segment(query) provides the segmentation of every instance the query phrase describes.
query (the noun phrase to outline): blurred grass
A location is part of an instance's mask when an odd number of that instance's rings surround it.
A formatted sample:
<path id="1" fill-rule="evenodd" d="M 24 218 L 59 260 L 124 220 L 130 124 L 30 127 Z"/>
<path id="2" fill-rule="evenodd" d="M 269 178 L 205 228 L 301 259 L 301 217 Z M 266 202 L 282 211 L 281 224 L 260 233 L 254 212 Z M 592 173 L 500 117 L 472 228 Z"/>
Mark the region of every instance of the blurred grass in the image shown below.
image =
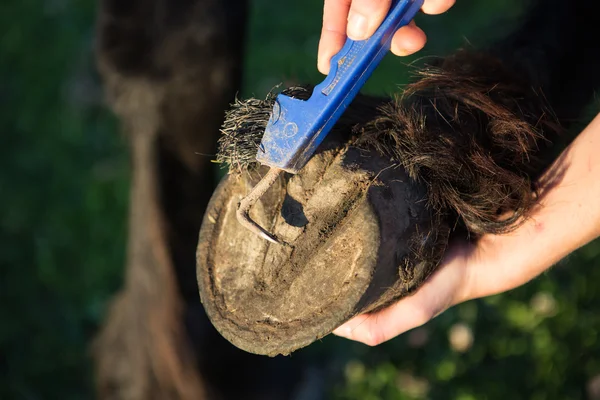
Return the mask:
<path id="1" fill-rule="evenodd" d="M 0 254 L 0 399 L 91 399 L 92 383 L 87 346 L 102 317 L 108 300 L 120 284 L 124 259 L 129 174 L 127 153 L 113 117 L 103 105 L 92 53 L 95 3 L 89 0 L 48 0 L 43 2 L 10 0 L 0 3 L 0 128 L 3 132 L 0 160 L 1 249 Z M 587 246 L 532 283 L 510 293 L 458 306 L 421 329 L 373 349 L 337 338 L 327 338 L 302 351 L 330 364 L 343 383 L 331 387 L 333 397 L 340 399 L 411 399 L 415 398 L 482 399 L 583 399 L 587 382 L 600 374 L 600 342 L 597 337 L 600 322 L 600 243 Z M 241 95 L 262 97 L 279 82 L 317 83 L 324 78 L 315 69 L 322 2 L 318 0 L 289 1 L 253 0 L 244 83 Z M 383 94 L 395 93 L 408 77 L 408 64 L 428 55 L 442 55 L 467 42 L 477 46 L 504 33 L 521 11 L 519 0 L 462 1 L 448 15 L 418 17 L 418 22 L 429 35 L 429 44 L 418 56 L 405 58 L 387 57 L 367 85 L 365 92 Z M 454 326 L 456 331 L 472 331 L 473 345 L 465 354 L 451 348 L 448 337 Z"/>
<path id="2" fill-rule="evenodd" d="M 90 399 L 91 381 L 87 352 L 88 341 L 98 325 L 108 298 L 117 288 L 121 278 L 124 254 L 128 184 L 127 154 L 116 129 L 116 121 L 102 105 L 98 80 L 94 73 L 92 56 L 94 1 L 37 1 L 2 1 L 0 12 L 0 127 L 3 132 L 0 161 L 1 250 L 0 309 L 0 399 Z"/>

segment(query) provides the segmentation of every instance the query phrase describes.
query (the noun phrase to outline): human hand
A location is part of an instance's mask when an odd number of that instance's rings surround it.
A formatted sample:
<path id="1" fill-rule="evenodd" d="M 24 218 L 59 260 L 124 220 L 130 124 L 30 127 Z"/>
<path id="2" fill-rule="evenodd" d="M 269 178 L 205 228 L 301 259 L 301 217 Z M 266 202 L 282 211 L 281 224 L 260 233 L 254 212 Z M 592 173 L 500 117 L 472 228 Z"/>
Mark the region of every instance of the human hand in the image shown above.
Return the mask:
<path id="1" fill-rule="evenodd" d="M 484 235 L 477 243 L 457 242 L 452 244 L 436 273 L 420 288 L 413 294 L 388 307 L 375 313 L 359 315 L 336 329 L 334 334 L 372 346 L 378 345 L 403 333 L 424 324 L 451 307 L 468 300 L 500 293 L 517 287 L 532 279 L 557 260 L 549 258 L 538 264 L 529 264 L 531 268 L 523 268 L 521 262 L 524 258 L 508 253 L 516 243 L 527 243 L 527 239 L 533 237 L 540 230 L 538 222 L 532 221 L 514 233 L 502 235 Z"/>
<path id="2" fill-rule="evenodd" d="M 411 329 L 422 325 L 441 313 L 448 308 L 463 301 L 468 297 L 469 267 L 476 258 L 477 248 L 471 244 L 457 243 L 451 247 L 437 272 L 420 288 L 413 294 L 386 308 L 375 313 L 359 315 L 336 329 L 334 334 L 372 346 L 377 345 Z"/>
<path id="3" fill-rule="evenodd" d="M 343 47 L 347 37 L 354 40 L 364 40 L 371 36 L 383 21 L 389 10 L 392 0 L 324 0 L 323 24 L 318 53 L 318 70 L 325 75 L 329 72 L 331 58 Z M 391 52 L 399 56 L 404 56 L 412 54 L 423 48 L 426 42 L 426 35 L 413 21 L 408 25 L 404 26 L 396 32 L 392 40 Z M 454 5 L 455 0 L 425 0 L 422 9 L 426 14 L 440 14 L 446 11 Z"/>

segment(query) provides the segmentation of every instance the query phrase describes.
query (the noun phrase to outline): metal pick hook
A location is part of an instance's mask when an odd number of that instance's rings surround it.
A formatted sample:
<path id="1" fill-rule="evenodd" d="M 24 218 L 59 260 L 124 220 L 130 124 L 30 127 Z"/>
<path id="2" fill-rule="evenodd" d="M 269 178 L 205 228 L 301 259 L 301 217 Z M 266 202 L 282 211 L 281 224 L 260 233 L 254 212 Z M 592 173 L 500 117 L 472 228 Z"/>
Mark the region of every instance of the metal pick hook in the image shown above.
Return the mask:
<path id="1" fill-rule="evenodd" d="M 267 174 L 258 182 L 247 196 L 241 200 L 236 213 L 236 216 L 240 224 L 252 232 L 269 241 L 276 244 L 282 244 L 275 236 L 267 231 L 250 218 L 249 213 L 252 206 L 262 197 L 278 178 L 283 171 L 283 170 L 276 168 L 271 168 Z"/>

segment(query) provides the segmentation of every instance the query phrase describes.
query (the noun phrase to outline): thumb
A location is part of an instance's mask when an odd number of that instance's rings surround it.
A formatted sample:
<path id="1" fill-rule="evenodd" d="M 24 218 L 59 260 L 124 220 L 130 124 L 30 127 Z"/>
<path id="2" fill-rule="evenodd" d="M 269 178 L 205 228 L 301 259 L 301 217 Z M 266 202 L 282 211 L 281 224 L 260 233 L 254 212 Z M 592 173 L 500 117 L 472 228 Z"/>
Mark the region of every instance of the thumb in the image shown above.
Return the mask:
<path id="1" fill-rule="evenodd" d="M 453 251 L 446 259 L 438 271 L 428 279 L 426 283 L 413 294 L 386 308 L 376 312 L 357 316 L 342 325 L 332 332 L 336 335 L 372 346 L 375 346 L 393 338 L 407 331 L 420 326 L 424 324 L 458 302 L 462 298 L 457 296 L 462 290 L 465 283 L 466 271 L 466 264 L 461 252 Z"/>

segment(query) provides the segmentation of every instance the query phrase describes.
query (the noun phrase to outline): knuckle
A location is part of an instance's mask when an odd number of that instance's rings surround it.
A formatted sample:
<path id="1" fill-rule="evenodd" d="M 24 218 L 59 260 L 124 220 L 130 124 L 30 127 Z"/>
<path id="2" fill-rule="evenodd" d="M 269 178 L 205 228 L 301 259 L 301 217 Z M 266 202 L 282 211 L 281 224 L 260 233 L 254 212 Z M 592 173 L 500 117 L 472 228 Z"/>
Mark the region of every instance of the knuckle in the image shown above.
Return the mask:
<path id="1" fill-rule="evenodd" d="M 376 326 L 372 326 L 367 330 L 366 335 L 363 342 L 367 345 L 371 347 L 373 347 L 385 342 L 385 337 L 383 333 L 380 328 L 377 328 Z"/>
<path id="2" fill-rule="evenodd" d="M 414 316 L 415 326 L 416 327 L 423 325 L 429 321 L 433 316 L 433 312 L 428 307 L 424 307 L 420 306 L 422 307 L 418 307 L 412 312 L 414 312 Z"/>

